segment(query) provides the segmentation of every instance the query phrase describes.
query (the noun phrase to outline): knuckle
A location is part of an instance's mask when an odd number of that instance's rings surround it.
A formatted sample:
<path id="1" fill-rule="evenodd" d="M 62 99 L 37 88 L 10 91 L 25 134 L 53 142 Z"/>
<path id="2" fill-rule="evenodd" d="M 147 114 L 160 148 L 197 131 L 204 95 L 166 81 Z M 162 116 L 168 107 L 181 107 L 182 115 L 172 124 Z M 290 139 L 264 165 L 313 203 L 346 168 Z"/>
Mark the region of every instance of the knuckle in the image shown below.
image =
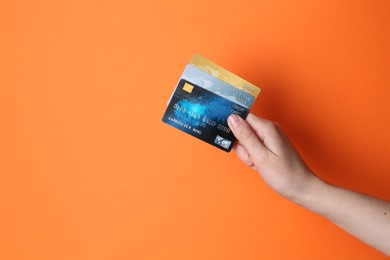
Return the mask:
<path id="1" fill-rule="evenodd" d="M 266 123 L 264 127 L 264 131 L 267 133 L 271 133 L 276 131 L 278 127 L 278 124 L 270 121 Z"/>
<path id="2" fill-rule="evenodd" d="M 255 165 L 254 161 L 249 153 L 248 154 L 244 161 L 245 164 L 250 167 L 254 167 Z"/>
<path id="3" fill-rule="evenodd" d="M 252 167 L 256 166 L 255 165 L 252 160 L 252 159 L 248 157 L 245 161 L 244 159 L 244 162 L 247 166 Z"/>
<path id="4" fill-rule="evenodd" d="M 253 137 L 251 136 L 255 133 L 250 128 L 246 126 L 242 126 L 238 131 L 239 131 L 238 134 L 238 138 L 239 138 L 241 142 L 246 143 Z"/>

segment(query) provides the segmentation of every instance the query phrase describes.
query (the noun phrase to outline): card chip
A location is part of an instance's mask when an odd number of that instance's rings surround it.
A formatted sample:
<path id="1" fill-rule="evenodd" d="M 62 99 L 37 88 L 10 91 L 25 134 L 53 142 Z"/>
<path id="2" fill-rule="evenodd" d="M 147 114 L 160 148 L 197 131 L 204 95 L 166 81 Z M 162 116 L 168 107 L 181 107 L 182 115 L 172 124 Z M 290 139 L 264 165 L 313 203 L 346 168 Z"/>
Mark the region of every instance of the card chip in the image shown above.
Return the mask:
<path id="1" fill-rule="evenodd" d="M 185 83 L 183 87 L 183 90 L 189 93 L 192 93 L 192 89 L 193 91 L 194 86 L 188 83 Z"/>

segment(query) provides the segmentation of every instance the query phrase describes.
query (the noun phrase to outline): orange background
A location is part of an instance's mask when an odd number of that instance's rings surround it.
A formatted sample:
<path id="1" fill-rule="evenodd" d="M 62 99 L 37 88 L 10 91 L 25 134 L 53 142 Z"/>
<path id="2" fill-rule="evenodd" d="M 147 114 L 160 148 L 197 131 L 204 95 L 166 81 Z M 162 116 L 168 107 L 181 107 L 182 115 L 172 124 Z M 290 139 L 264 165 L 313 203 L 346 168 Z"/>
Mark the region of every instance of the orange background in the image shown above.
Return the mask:
<path id="1" fill-rule="evenodd" d="M 251 112 L 280 123 L 315 172 L 328 182 L 390 200 L 389 150 L 390 72 L 390 1 L 162 1 L 43 1 L 0 0 L 0 259 L 386 259 L 383 255 L 342 231 L 328 221 L 289 202 L 271 191 L 259 176 L 238 160 L 233 152 L 228 154 L 160 122 L 169 98 L 184 68 L 194 53 L 199 53 L 263 88 Z"/>

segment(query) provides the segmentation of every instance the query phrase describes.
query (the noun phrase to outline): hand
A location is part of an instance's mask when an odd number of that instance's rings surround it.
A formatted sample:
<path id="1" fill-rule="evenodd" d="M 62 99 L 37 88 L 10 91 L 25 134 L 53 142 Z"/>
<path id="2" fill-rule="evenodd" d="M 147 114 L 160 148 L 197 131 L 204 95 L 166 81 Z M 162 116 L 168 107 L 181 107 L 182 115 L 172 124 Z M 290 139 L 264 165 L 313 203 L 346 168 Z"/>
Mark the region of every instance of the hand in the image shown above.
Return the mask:
<path id="1" fill-rule="evenodd" d="M 278 124 L 258 117 L 252 114 L 248 114 L 247 121 L 236 115 L 231 115 L 228 119 L 229 126 L 237 139 L 234 149 L 236 153 L 241 160 L 259 173 L 270 187 L 278 193 L 285 197 L 298 203 L 305 196 L 309 194 L 316 184 L 322 181 L 314 175 L 302 159 L 284 132 Z"/>
<path id="2" fill-rule="evenodd" d="M 390 248 L 389 244 L 390 238 L 390 202 L 385 201 L 328 184 L 315 175 L 304 162 L 279 125 L 249 114 L 246 121 L 236 115 L 231 115 L 228 120 L 229 127 L 238 140 L 234 147 L 239 158 L 259 173 L 271 188 L 283 196 L 299 204 L 304 207 L 325 217 L 346 231 L 389 256 L 390 256 Z"/>

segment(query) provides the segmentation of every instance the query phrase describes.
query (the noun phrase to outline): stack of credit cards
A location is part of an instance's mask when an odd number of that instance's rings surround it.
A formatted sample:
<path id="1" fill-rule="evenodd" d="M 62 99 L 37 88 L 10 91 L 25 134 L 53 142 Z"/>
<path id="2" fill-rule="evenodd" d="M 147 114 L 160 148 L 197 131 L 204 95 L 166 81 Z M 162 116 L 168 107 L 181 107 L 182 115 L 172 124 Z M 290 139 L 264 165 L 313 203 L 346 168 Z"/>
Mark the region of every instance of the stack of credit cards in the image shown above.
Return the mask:
<path id="1" fill-rule="evenodd" d="M 162 121 L 178 129 L 227 152 L 231 150 L 235 140 L 234 136 L 227 124 L 227 118 L 232 114 L 236 114 L 245 119 L 252 105 L 260 92 L 260 88 L 246 81 L 214 63 L 197 54 L 186 67 L 168 103 L 168 106 L 164 115 Z"/>

